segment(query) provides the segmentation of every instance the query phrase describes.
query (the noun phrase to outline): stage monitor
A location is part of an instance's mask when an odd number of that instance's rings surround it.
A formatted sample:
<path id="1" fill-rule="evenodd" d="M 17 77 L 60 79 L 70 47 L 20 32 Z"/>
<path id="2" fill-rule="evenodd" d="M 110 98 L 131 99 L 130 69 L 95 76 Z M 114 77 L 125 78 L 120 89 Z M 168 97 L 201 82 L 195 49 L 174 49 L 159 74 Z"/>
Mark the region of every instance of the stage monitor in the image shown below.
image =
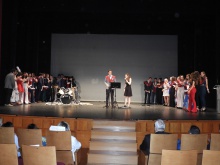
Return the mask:
<path id="1" fill-rule="evenodd" d="M 121 88 L 121 83 L 119 82 L 112 82 L 110 86 L 110 88 Z"/>

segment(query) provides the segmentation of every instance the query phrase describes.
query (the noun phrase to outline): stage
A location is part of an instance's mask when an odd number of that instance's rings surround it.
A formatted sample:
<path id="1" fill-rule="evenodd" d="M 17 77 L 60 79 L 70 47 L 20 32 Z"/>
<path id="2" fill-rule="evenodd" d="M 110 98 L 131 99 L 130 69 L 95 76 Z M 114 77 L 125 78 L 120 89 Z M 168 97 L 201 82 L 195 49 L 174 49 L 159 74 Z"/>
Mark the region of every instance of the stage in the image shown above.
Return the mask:
<path id="1" fill-rule="evenodd" d="M 26 105 L 6 106 L 0 106 L 0 114 L 16 115 L 21 116 L 39 116 L 52 117 L 75 118 L 102 119 L 113 120 L 155 120 L 159 118 L 165 120 L 220 120 L 220 115 L 215 109 L 207 108 L 206 112 L 191 113 L 183 111 L 185 110 L 165 106 L 161 105 L 151 105 L 149 106 L 138 103 L 132 103 L 130 108 L 123 108 L 123 103 L 119 102 L 117 107 L 113 108 L 109 107 L 110 108 L 105 108 L 105 102 L 81 102 L 78 104 L 60 104 L 48 102 L 48 103 L 43 102 L 41 103 L 35 103 Z"/>

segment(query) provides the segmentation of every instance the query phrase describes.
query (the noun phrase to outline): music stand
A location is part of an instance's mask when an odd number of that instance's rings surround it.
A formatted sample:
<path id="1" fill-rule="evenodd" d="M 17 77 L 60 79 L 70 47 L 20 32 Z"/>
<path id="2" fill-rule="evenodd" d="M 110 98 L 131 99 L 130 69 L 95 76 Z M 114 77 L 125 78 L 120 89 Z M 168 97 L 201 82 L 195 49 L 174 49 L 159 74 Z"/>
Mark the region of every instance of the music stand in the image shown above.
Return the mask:
<path id="1" fill-rule="evenodd" d="M 113 82 L 110 84 L 110 88 L 114 88 L 115 92 L 115 98 L 113 104 L 113 108 L 119 107 L 118 106 L 118 104 L 116 100 L 116 88 L 121 88 L 121 82 Z"/>

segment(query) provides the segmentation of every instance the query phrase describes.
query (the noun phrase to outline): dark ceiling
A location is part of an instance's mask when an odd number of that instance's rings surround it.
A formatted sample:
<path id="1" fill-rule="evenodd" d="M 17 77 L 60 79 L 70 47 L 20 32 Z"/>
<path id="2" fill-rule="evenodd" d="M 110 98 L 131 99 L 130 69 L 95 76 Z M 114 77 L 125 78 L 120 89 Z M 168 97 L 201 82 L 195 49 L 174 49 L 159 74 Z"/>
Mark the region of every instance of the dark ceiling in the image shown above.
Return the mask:
<path id="1" fill-rule="evenodd" d="M 165 33 L 178 33 L 185 25 L 197 24 L 197 26 L 203 26 L 204 23 L 215 22 L 215 16 L 217 11 L 215 1 L 202 0 L 198 1 L 186 0 L 173 0 L 171 1 L 159 0 L 89 0 L 22 0 L 17 2 L 18 16 L 18 23 L 21 24 L 27 23 L 27 20 L 34 20 L 38 21 L 46 28 L 50 27 L 51 30 L 55 32 L 64 32 L 101 33 L 154 33 L 152 34 Z"/>

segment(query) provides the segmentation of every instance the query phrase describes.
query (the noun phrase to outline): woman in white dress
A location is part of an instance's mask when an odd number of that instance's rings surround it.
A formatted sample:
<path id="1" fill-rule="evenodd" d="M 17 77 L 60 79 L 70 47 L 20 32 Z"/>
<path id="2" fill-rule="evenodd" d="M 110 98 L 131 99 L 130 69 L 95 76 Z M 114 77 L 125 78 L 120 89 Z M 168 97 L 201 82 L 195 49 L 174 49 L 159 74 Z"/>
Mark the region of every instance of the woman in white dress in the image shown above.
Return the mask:
<path id="1" fill-rule="evenodd" d="M 169 106 L 169 96 L 170 96 L 169 92 L 170 86 L 169 82 L 167 78 L 164 79 L 163 87 L 162 92 L 163 90 L 164 105 L 167 106 Z"/>

